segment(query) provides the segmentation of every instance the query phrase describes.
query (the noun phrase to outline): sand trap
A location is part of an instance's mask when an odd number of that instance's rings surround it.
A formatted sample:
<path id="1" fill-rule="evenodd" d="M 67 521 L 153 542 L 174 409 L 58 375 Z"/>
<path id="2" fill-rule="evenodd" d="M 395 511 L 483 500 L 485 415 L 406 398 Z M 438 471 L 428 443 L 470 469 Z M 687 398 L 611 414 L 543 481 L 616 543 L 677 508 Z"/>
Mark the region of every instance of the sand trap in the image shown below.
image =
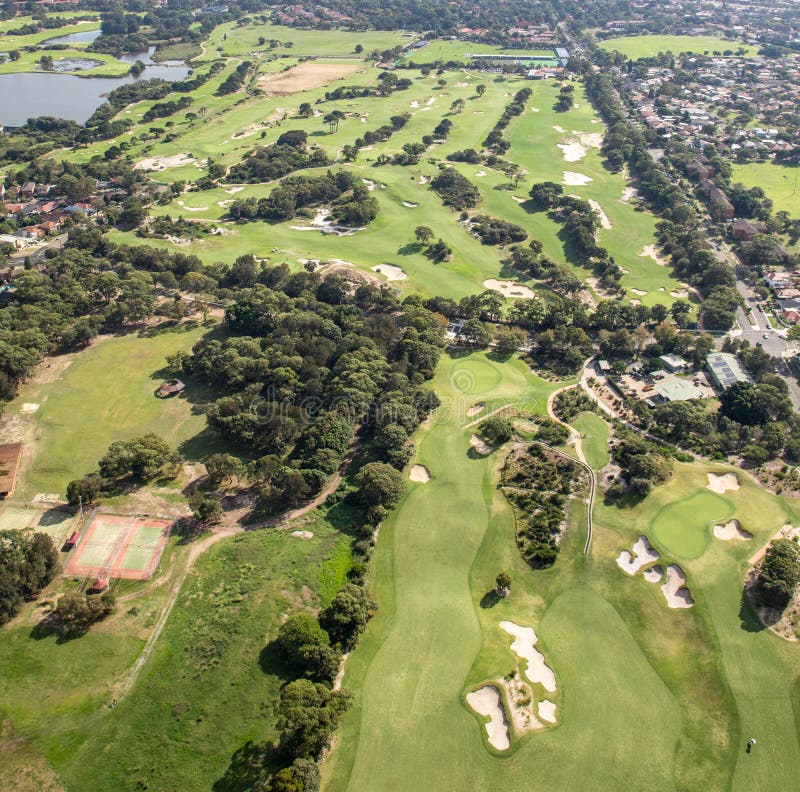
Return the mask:
<path id="1" fill-rule="evenodd" d="M 540 108 L 536 107 L 531 107 L 530 110 L 531 112 L 538 113 L 540 112 Z"/>
<path id="2" fill-rule="evenodd" d="M 567 143 L 556 145 L 561 150 L 564 161 L 572 163 L 579 161 L 585 157 L 586 153 L 586 149 L 581 143 L 571 138 Z"/>
<path id="3" fill-rule="evenodd" d="M 654 565 L 654 566 L 643 571 L 643 576 L 646 581 L 654 584 L 661 582 L 663 575 L 663 568 L 659 565 Z"/>
<path id="4" fill-rule="evenodd" d="M 421 184 L 425 184 L 429 182 L 429 178 L 428 177 L 424 175 L 420 175 L 419 178 L 419 183 Z"/>
<path id="5" fill-rule="evenodd" d="M 739 490 L 740 486 L 737 474 L 733 473 L 720 474 L 708 473 L 707 475 L 708 483 L 706 488 L 718 494 L 723 494 L 728 491 L 735 491 Z"/>
<path id="6" fill-rule="evenodd" d="M 565 131 L 562 127 L 558 125 L 554 125 L 552 128 L 556 131 L 564 135 Z"/>
<path id="7" fill-rule="evenodd" d="M 630 199 L 637 196 L 637 190 L 632 187 L 628 186 L 623 189 L 622 197 L 618 200 L 623 203 L 627 203 Z"/>
<path id="8" fill-rule="evenodd" d="M 515 639 L 511 645 L 511 649 L 522 659 L 527 660 L 528 664 L 524 673 L 530 682 L 541 684 L 548 692 L 552 693 L 556 691 L 556 681 L 554 672 L 545 662 L 544 655 L 534 647 L 538 640 L 533 628 L 520 626 L 510 621 L 501 621 L 499 627 Z"/>
<path id="9" fill-rule="evenodd" d="M 641 535 L 633 546 L 633 556 L 628 550 L 623 550 L 617 558 L 616 561 L 619 567 L 628 574 L 632 576 L 636 574 L 643 567 L 659 559 L 659 554 L 650 544 L 646 536 Z"/>
<path id="10" fill-rule="evenodd" d="M 414 108 L 418 108 L 420 106 L 419 101 L 415 100 L 410 103 L 410 107 L 416 109 Z"/>
<path id="11" fill-rule="evenodd" d="M 350 236 L 360 231 L 364 230 L 363 227 L 356 227 L 352 228 L 343 226 L 336 226 L 329 218 L 330 210 L 326 208 L 319 208 L 309 226 L 292 225 L 290 228 L 297 231 L 318 231 L 328 234 L 334 234 L 338 236 Z"/>
<path id="12" fill-rule="evenodd" d="M 360 122 L 363 123 L 367 123 L 367 118 L 362 116 L 360 119 Z"/>
<path id="13" fill-rule="evenodd" d="M 485 455 L 490 454 L 494 448 L 479 435 L 474 433 L 470 436 L 470 445 L 479 453 Z"/>
<path id="14" fill-rule="evenodd" d="M 313 532 L 305 530 L 296 530 L 291 533 L 291 536 L 305 540 L 311 539 L 314 536 Z"/>
<path id="15" fill-rule="evenodd" d="M 641 257 L 650 257 L 660 266 L 667 266 L 667 260 L 658 254 L 655 243 L 644 247 L 642 251 L 639 255 Z"/>
<path id="16" fill-rule="evenodd" d="M 234 203 L 233 199 L 225 199 L 227 200 L 218 201 L 216 204 L 222 208 L 226 208 Z"/>
<path id="17" fill-rule="evenodd" d="M 430 475 L 429 470 L 425 466 L 417 464 L 412 467 L 409 474 L 409 479 L 414 482 L 422 483 L 426 483 L 430 481 Z"/>
<path id="18" fill-rule="evenodd" d="M 511 196 L 513 200 L 519 204 L 521 204 L 525 203 L 528 199 L 519 197 L 520 196 Z"/>
<path id="19" fill-rule="evenodd" d="M 485 402 L 479 402 L 474 405 L 468 409 L 466 413 L 467 417 L 472 417 L 476 415 L 482 411 L 486 407 Z"/>
<path id="20" fill-rule="evenodd" d="M 402 204 L 404 207 L 411 208 L 417 208 L 418 204 L 413 202 L 403 201 Z"/>
<path id="21" fill-rule="evenodd" d="M 637 306 L 642 305 L 641 300 L 633 298 L 631 298 L 630 300 L 629 298 L 629 303 L 633 306 Z"/>
<path id="22" fill-rule="evenodd" d="M 694 603 L 689 591 L 684 585 L 686 582 L 686 577 L 681 567 L 675 564 L 672 564 L 667 567 L 666 574 L 666 582 L 660 587 L 663 593 L 669 607 L 676 609 L 683 609 L 693 607 Z"/>
<path id="23" fill-rule="evenodd" d="M 569 186 L 583 186 L 593 181 L 594 180 L 590 177 L 580 173 L 568 171 L 564 171 L 563 174 L 562 184 Z"/>
<path id="24" fill-rule="evenodd" d="M 536 297 L 536 293 L 531 288 L 513 281 L 492 279 L 483 282 L 485 288 L 499 292 L 507 297 L 516 298 L 527 298 L 531 299 Z"/>
<path id="25" fill-rule="evenodd" d="M 289 95 L 294 93 L 324 86 L 333 81 L 346 76 L 362 68 L 362 64 L 342 63 L 323 63 L 307 61 L 278 74 L 272 74 L 262 75 L 258 80 L 258 86 L 271 95 Z"/>
<path id="26" fill-rule="evenodd" d="M 208 211 L 208 207 L 191 207 L 186 206 L 182 207 L 184 211 L 193 212 L 199 212 Z"/>
<path id="27" fill-rule="evenodd" d="M 375 182 L 367 179 L 362 178 L 362 182 L 367 186 L 368 191 L 372 191 L 376 189 L 376 185 L 377 186 Z"/>
<path id="28" fill-rule="evenodd" d="M 40 405 L 37 403 L 23 403 L 21 409 L 21 413 L 34 413 L 38 410 Z"/>
<path id="29" fill-rule="evenodd" d="M 591 148 L 601 148 L 604 141 L 604 137 L 603 133 L 594 133 L 580 132 L 572 129 L 572 134 L 576 135 L 582 144 L 583 146 Z"/>
<path id="30" fill-rule="evenodd" d="M 481 169 L 482 170 L 478 170 L 475 174 L 476 177 L 482 177 L 486 176 L 486 172 L 485 171 Z"/>
<path id="31" fill-rule="evenodd" d="M 740 540 L 750 540 L 754 537 L 747 531 L 741 529 L 738 521 L 734 519 L 723 525 L 715 525 L 713 528 L 713 535 L 718 539 L 723 541 Z"/>
<path id="32" fill-rule="evenodd" d="M 546 699 L 544 699 L 538 703 L 538 716 L 540 719 L 549 723 L 556 723 L 556 704 Z"/>
<path id="33" fill-rule="evenodd" d="M 599 216 L 601 227 L 608 230 L 612 228 L 612 224 L 599 203 L 593 199 L 589 199 L 588 202 L 596 214 Z"/>
<path id="34" fill-rule="evenodd" d="M 243 190 L 245 188 L 242 186 L 235 186 L 228 189 L 224 190 L 224 192 L 230 195 L 233 195 Z"/>
<path id="35" fill-rule="evenodd" d="M 630 291 L 634 294 L 638 296 L 645 296 L 649 293 L 646 291 L 634 288 L 631 288 Z"/>
<path id="36" fill-rule="evenodd" d="M 477 713 L 482 716 L 491 719 L 485 725 L 489 743 L 497 750 L 507 750 L 510 745 L 508 730 L 508 725 L 498 689 L 492 685 L 487 685 L 466 695 L 466 699 L 469 706 Z"/>
<path id="37" fill-rule="evenodd" d="M 407 274 L 398 266 L 390 264 L 382 264 L 372 267 L 372 270 L 385 276 L 388 281 L 398 281 L 407 279 Z"/>
<path id="38" fill-rule="evenodd" d="M 144 159 L 134 165 L 134 169 L 141 170 L 162 170 L 169 168 L 184 166 L 195 162 L 195 159 L 189 154 L 180 153 L 169 157 L 154 157 Z"/>
<path id="39" fill-rule="evenodd" d="M 689 297 L 689 291 L 685 289 L 679 289 L 670 291 L 670 295 L 674 298 L 680 299 L 684 299 Z"/>

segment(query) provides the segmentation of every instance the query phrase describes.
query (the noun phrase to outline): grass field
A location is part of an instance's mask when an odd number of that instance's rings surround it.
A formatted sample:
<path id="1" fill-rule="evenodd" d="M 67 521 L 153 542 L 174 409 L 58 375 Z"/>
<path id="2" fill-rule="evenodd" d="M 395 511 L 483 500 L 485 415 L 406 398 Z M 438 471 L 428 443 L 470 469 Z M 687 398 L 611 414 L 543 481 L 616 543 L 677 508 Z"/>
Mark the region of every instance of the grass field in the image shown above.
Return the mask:
<path id="1" fill-rule="evenodd" d="M 508 49 L 494 45 L 465 41 L 456 41 L 434 40 L 422 48 L 409 50 L 404 59 L 417 64 L 436 62 L 434 61 L 468 63 L 473 55 L 484 54 L 515 55 L 532 57 L 539 56 L 554 58 L 554 51 L 550 49 Z"/>
<path id="2" fill-rule="evenodd" d="M 192 404 L 197 398 L 157 399 L 153 394 L 161 379 L 166 356 L 180 350 L 187 350 L 207 331 L 206 327 L 185 328 L 144 337 L 135 334 L 105 339 L 63 361 L 54 360 L 52 366 L 69 365 L 53 380 L 40 384 L 35 380 L 25 385 L 17 399 L 8 406 L 6 415 L 22 422 L 25 433 L 34 433 L 35 439 L 28 447 L 25 466 L 16 494 L 19 499 L 28 500 L 38 493 L 64 493 L 68 481 L 95 470 L 99 459 L 112 441 L 140 435 L 150 431 L 156 432 L 174 447 L 182 445 L 192 458 L 192 441 L 205 429 L 205 416 L 193 411 Z M 35 413 L 21 413 L 24 403 L 40 405 Z M 47 368 L 41 374 L 46 378 Z"/>
<path id="3" fill-rule="evenodd" d="M 609 453 L 608 444 L 609 426 L 600 416 L 591 412 L 584 412 L 577 416 L 570 424 L 582 435 L 582 447 L 586 460 L 591 467 L 597 470 L 607 465 L 609 461 Z"/>
<path id="4" fill-rule="evenodd" d="M 743 479 L 741 491 L 720 498 L 756 536 L 752 543 L 711 542 L 695 559 L 674 555 L 650 533 L 665 563 L 680 559 L 697 605 L 689 611 L 669 610 L 658 587 L 624 575 L 612 560 L 673 503 L 707 492 L 704 464 L 678 465 L 673 479 L 632 510 L 600 505 L 595 510 L 595 539 L 590 557 L 581 555 L 586 525 L 580 509 L 575 509 L 554 568 L 534 573 L 520 561 L 513 539 L 513 518 L 495 486 L 499 457 L 475 458 L 468 451 L 468 434 L 451 419 L 428 421 L 417 434 L 417 459 L 431 471 L 431 482 L 413 486 L 383 529 L 375 557 L 374 590 L 381 608 L 360 646 L 349 658 L 344 684 L 357 691 L 354 709 L 347 715 L 338 746 L 324 767 L 325 790 L 577 788 L 591 773 L 596 789 L 766 789 L 788 784 L 800 768 L 800 756 L 790 700 L 799 649 L 758 628 L 746 606 L 739 613 L 744 559 L 788 518 L 799 519 L 795 507 Z M 497 625 L 503 618 L 534 627 L 558 682 L 558 726 L 513 742 L 508 756 L 499 760 L 483 746 L 482 725 L 463 703 L 464 692 L 513 670 L 517 663 Z M 460 368 L 480 355 L 443 359 L 435 384 L 446 405 L 465 396 L 459 389 L 465 381 L 478 399 L 487 380 L 459 376 Z M 548 387 L 512 364 L 498 367 L 500 382 L 492 390 L 510 399 L 526 394 L 541 406 Z M 490 608 L 481 604 L 499 569 L 508 570 L 513 580 L 511 597 Z M 761 754 L 745 755 L 744 740 L 751 735 L 769 745 Z M 642 735 L 641 723 L 658 724 Z"/>
<path id="5" fill-rule="evenodd" d="M 733 54 L 742 49 L 746 56 L 754 56 L 757 52 L 757 48 L 738 41 L 731 41 L 711 36 L 638 35 L 613 38 L 600 42 L 600 48 L 610 51 L 616 50 L 633 60 L 641 58 L 654 56 L 661 52 L 671 52 L 676 55 L 685 52 L 690 52 L 704 54 L 720 54 L 727 52 Z"/>
<path id="6" fill-rule="evenodd" d="M 786 211 L 793 218 L 800 218 L 800 168 L 783 166 L 772 162 L 760 162 L 762 163 L 733 164 L 732 182 L 741 182 L 749 188 L 760 187 L 773 202 L 773 212 Z"/>

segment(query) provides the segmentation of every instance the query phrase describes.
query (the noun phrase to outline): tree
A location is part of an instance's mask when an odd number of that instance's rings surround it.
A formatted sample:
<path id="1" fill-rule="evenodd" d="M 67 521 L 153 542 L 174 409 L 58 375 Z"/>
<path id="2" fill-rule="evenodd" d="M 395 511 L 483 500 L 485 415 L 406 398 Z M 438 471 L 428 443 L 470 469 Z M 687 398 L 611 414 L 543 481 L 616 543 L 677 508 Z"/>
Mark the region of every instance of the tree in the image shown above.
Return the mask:
<path id="1" fill-rule="evenodd" d="M 354 49 L 354 53 L 358 54 L 362 53 L 364 48 L 362 44 L 359 43 L 355 45 Z"/>
<path id="2" fill-rule="evenodd" d="M 193 511 L 193 518 L 200 524 L 204 526 L 209 526 L 218 523 L 222 515 L 222 506 L 216 498 L 210 495 L 205 495 L 197 504 Z"/>
<path id="3" fill-rule="evenodd" d="M 504 571 L 501 571 L 496 578 L 496 586 L 495 591 L 499 597 L 507 597 L 510 592 L 511 582 L 510 576 Z"/>
<path id="4" fill-rule="evenodd" d="M 60 597 L 51 616 L 51 621 L 54 622 L 60 632 L 71 635 L 81 635 L 88 631 L 91 625 L 104 618 L 115 610 L 116 605 L 114 596 L 109 591 L 99 597 L 95 596 L 89 596 L 80 592 L 70 592 Z"/>
<path id="5" fill-rule="evenodd" d="M 313 108 L 311 104 L 307 102 L 302 102 L 299 107 L 298 112 L 301 117 L 306 118 L 313 116 Z"/>
<path id="6" fill-rule="evenodd" d="M 480 424 L 479 432 L 487 441 L 493 445 L 498 445 L 506 442 L 514 436 L 514 428 L 512 422 L 499 416 L 494 416 L 487 419 Z"/>
<path id="7" fill-rule="evenodd" d="M 789 603 L 800 580 L 800 549 L 797 544 L 787 539 L 780 539 L 771 543 L 765 554 L 757 575 L 757 590 L 759 597 L 766 605 L 782 609 Z"/>
<path id="8" fill-rule="evenodd" d="M 359 500 L 367 506 L 379 505 L 389 509 L 393 507 L 405 491 L 405 483 L 401 473 L 392 466 L 381 462 L 374 462 L 364 465 L 355 477 L 355 483 L 358 489 Z"/>
<path id="9" fill-rule="evenodd" d="M 210 456 L 206 461 L 206 468 L 210 483 L 215 487 L 225 481 L 229 481 L 242 475 L 244 468 L 240 460 L 231 454 L 227 453 L 217 453 Z"/>
<path id="10" fill-rule="evenodd" d="M 114 441 L 99 462 L 100 474 L 105 478 L 113 480 L 130 476 L 141 481 L 149 481 L 155 478 L 167 468 L 176 464 L 179 458 L 166 442 L 153 433 L 148 434 L 128 441 Z"/>
<path id="11" fill-rule="evenodd" d="M 291 755 L 303 758 L 318 758 L 328 744 L 338 725 L 339 719 L 349 706 L 349 696 L 341 691 L 333 691 L 321 684 L 316 684 L 308 680 L 303 679 L 292 682 L 285 686 L 281 692 L 278 708 L 278 719 L 277 726 L 281 747 Z"/>
<path id="12" fill-rule="evenodd" d="M 463 98 L 459 98 L 452 102 L 450 108 L 451 112 L 456 114 L 460 114 L 463 110 L 465 106 L 465 101 Z"/>
<path id="13" fill-rule="evenodd" d="M 474 346 L 484 348 L 491 342 L 491 336 L 485 324 L 479 319 L 475 317 L 467 320 L 460 329 L 459 337 L 465 342 Z"/>
<path id="14" fill-rule="evenodd" d="M 419 243 L 426 244 L 434 237 L 434 231 L 429 227 L 420 225 L 415 228 L 414 231 L 415 236 Z"/>
<path id="15" fill-rule="evenodd" d="M 339 122 L 345 117 L 344 113 L 338 110 L 335 110 L 330 112 L 323 117 L 323 122 L 328 124 L 330 135 L 338 131 Z"/>
<path id="16" fill-rule="evenodd" d="M 5 623 L 16 614 L 24 602 L 32 598 L 53 579 L 59 570 L 58 552 L 49 536 L 43 533 L 23 533 L 16 530 L 0 531 L 0 625 Z"/>
<path id="17" fill-rule="evenodd" d="M 332 681 L 338 671 L 340 656 L 330 645 L 330 639 L 328 635 L 313 616 L 303 611 L 292 615 L 280 626 L 275 644 L 294 674 L 320 681 Z"/>
<path id="18" fill-rule="evenodd" d="M 66 492 L 68 501 L 70 505 L 77 506 L 80 502 L 85 506 L 89 506 L 96 502 L 99 496 L 105 488 L 107 483 L 102 476 L 95 474 L 90 474 L 80 479 L 74 480 L 68 483 Z"/>
<path id="19" fill-rule="evenodd" d="M 360 586 L 348 582 L 337 594 L 329 606 L 319 614 L 319 624 L 328 634 L 332 642 L 344 651 L 348 651 L 355 647 L 360 633 L 364 630 L 376 607 L 375 603 L 369 599 L 365 590 Z"/>
<path id="20" fill-rule="evenodd" d="M 519 348 L 521 341 L 519 334 L 510 328 L 503 328 L 495 335 L 495 344 L 494 349 L 497 355 L 504 358 L 507 358 L 514 354 Z"/>
<path id="21" fill-rule="evenodd" d="M 484 94 L 486 90 L 486 85 L 482 84 L 480 84 L 476 86 L 476 93 L 478 97 L 482 97 Z"/>
<path id="22" fill-rule="evenodd" d="M 745 425 L 763 425 L 767 423 L 770 417 L 768 411 L 759 396 L 756 386 L 748 382 L 737 382 L 722 392 L 719 397 L 721 402 L 720 411 L 724 416 Z"/>

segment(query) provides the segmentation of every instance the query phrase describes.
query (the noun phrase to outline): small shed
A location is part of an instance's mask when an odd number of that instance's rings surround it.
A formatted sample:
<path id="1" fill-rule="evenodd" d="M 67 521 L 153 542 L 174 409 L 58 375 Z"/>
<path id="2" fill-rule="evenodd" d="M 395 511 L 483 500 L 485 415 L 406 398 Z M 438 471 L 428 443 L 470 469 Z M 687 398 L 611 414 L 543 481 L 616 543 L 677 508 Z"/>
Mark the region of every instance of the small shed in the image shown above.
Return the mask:
<path id="1" fill-rule="evenodd" d="M 93 584 L 91 590 L 92 593 L 100 593 L 106 591 L 109 587 L 109 580 L 106 578 L 97 578 Z"/>
<path id="2" fill-rule="evenodd" d="M 161 398 L 166 398 L 171 397 L 180 393 L 185 389 L 185 385 L 180 379 L 171 379 L 163 382 L 156 391 L 156 395 Z"/>
<path id="3" fill-rule="evenodd" d="M 69 548 L 73 548 L 77 544 L 80 539 L 81 534 L 80 531 L 74 531 L 69 537 L 66 542 L 66 546 Z"/>
<path id="4" fill-rule="evenodd" d="M 13 493 L 16 481 L 22 451 L 22 447 L 21 443 L 0 444 L 0 499 L 10 497 Z"/>

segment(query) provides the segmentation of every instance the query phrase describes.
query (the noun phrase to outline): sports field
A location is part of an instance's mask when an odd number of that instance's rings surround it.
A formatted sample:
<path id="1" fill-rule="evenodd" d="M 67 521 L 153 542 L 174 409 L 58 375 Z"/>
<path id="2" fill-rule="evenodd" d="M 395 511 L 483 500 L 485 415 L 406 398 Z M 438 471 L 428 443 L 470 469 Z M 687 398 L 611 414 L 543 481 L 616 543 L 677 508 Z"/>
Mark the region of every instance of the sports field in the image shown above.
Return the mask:
<path id="1" fill-rule="evenodd" d="M 94 576 L 107 578 L 141 580 L 149 578 L 157 566 L 167 542 L 172 520 L 134 515 L 120 515 L 94 512 L 89 518 L 81 533 L 81 538 L 71 553 L 64 567 L 64 575 L 69 576 Z"/>
<path id="2" fill-rule="evenodd" d="M 794 220 L 800 218 L 800 167 L 790 167 L 770 162 L 759 162 L 761 163 L 732 164 L 733 171 L 731 182 L 742 182 L 748 188 L 757 187 L 761 188 L 773 203 L 773 213 L 780 211 L 786 211 Z"/>
<path id="3" fill-rule="evenodd" d="M 662 52 L 671 52 L 676 55 L 685 52 L 713 55 L 734 54 L 743 49 L 747 57 L 756 55 L 757 48 L 738 41 L 731 41 L 711 36 L 649 35 L 639 35 L 606 39 L 599 44 L 601 48 L 610 51 L 616 50 L 633 60 L 657 55 Z"/>

